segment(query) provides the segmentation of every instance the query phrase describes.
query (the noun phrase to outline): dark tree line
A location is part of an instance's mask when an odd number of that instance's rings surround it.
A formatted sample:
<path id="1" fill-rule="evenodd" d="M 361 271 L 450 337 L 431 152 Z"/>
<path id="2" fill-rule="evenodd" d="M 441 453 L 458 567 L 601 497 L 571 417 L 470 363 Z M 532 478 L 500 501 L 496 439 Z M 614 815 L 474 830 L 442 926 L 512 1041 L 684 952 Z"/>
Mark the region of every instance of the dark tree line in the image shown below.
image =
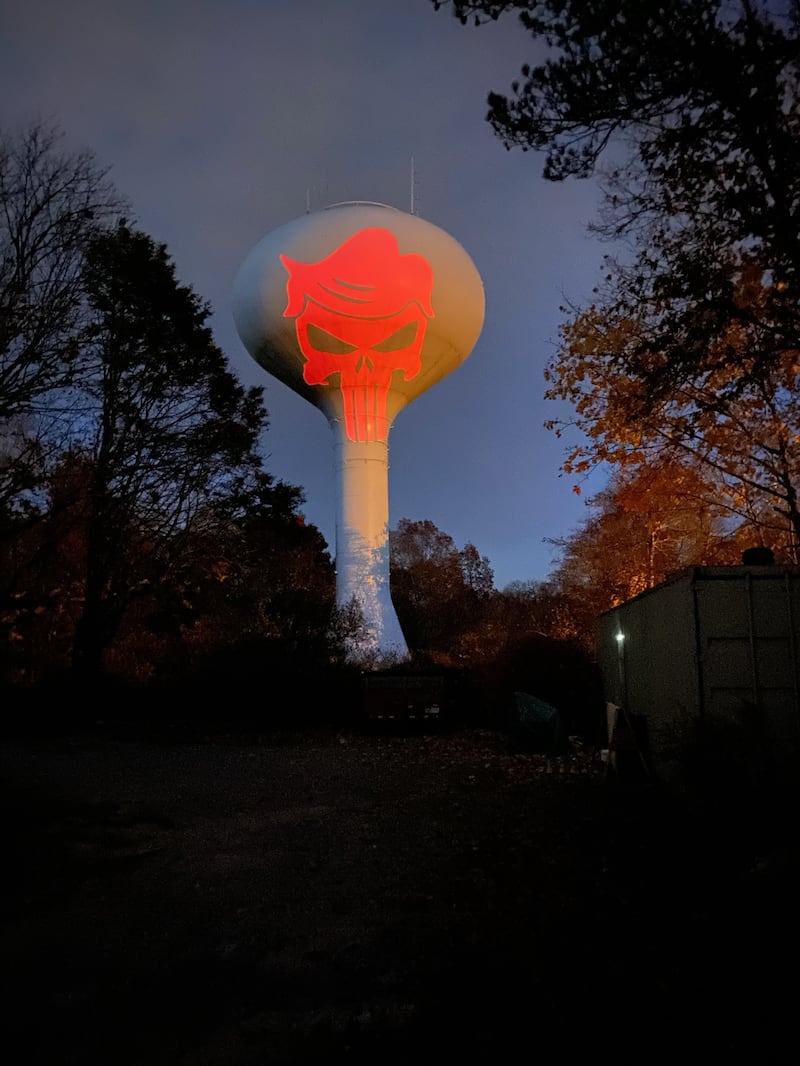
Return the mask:
<path id="1" fill-rule="evenodd" d="M 633 0 L 453 0 L 448 4 L 433 0 L 435 7 L 446 7 L 463 22 L 480 22 L 513 13 L 546 59 L 523 67 L 507 92 L 489 91 L 487 119 L 504 146 L 543 153 L 543 177 L 551 181 L 596 176 L 605 190 L 604 207 L 592 227 L 601 237 L 618 242 L 620 256 L 607 260 L 600 298 L 614 317 L 640 322 L 639 342 L 613 354 L 628 374 L 646 385 L 643 402 L 653 403 L 710 366 L 738 359 L 723 342 L 734 323 L 747 334 L 750 358 L 725 390 L 736 395 L 756 386 L 787 348 L 796 348 L 800 329 L 800 10 L 797 0 L 663 0 L 649 5 Z M 764 300 L 741 306 L 740 280 L 755 263 L 763 276 Z"/>
<path id="2" fill-rule="evenodd" d="M 548 368 L 551 395 L 574 403 L 575 424 L 551 424 L 558 433 L 581 430 L 592 445 L 570 445 L 563 469 L 579 477 L 594 462 L 618 463 L 620 468 L 584 526 L 558 543 L 562 557 L 548 581 L 496 591 L 489 563 L 472 544 L 461 550 L 431 523 L 402 522 L 391 536 L 393 598 L 416 663 L 470 672 L 489 703 L 513 685 L 552 700 L 590 659 L 596 615 L 683 565 L 733 560 L 750 536 L 796 558 L 798 382 L 798 4 L 702 0 L 501 2 L 454 0 L 449 8 L 464 22 L 515 13 L 545 59 L 524 68 L 506 96 L 490 91 L 488 119 L 504 145 L 542 152 L 546 180 L 598 177 L 606 193 L 594 232 L 614 242 L 590 308 L 567 307 L 561 352 Z M 205 685 L 295 668 L 307 678 L 343 663 L 347 636 L 360 620 L 334 609 L 334 565 L 320 532 L 302 521 L 303 490 L 277 480 L 264 466 L 259 444 L 269 424 L 261 390 L 243 390 L 207 329 L 208 308 L 178 280 L 166 249 L 136 228 L 131 211 L 89 151 L 69 152 L 57 128 L 36 126 L 0 135 L 0 590 L 3 681 L 27 685 L 66 670 L 89 677 L 108 673 L 145 682 L 203 677 Z"/>
<path id="3" fill-rule="evenodd" d="M 595 179 L 602 190 L 601 209 L 588 229 L 614 250 L 600 260 L 594 298 L 588 306 L 566 305 L 559 349 L 546 368 L 546 398 L 569 402 L 575 416 L 545 423 L 567 442 L 563 470 L 579 482 L 591 467 L 605 463 L 613 472 L 608 494 L 597 502 L 601 512 L 563 546 L 566 554 L 555 580 L 583 569 L 589 544 L 607 540 L 617 509 L 617 528 L 639 526 L 631 573 L 614 575 L 616 589 L 629 589 L 668 572 L 670 564 L 730 559 L 731 549 L 757 543 L 774 549 L 780 562 L 795 563 L 800 557 L 800 435 L 800 4 L 795 0 L 460 0 L 431 0 L 466 26 L 512 16 L 531 40 L 532 61 L 509 75 L 509 89 L 487 91 L 487 120 L 505 148 L 538 153 L 545 181 Z M 685 519 L 666 519 L 666 510 L 683 511 L 688 499 L 715 523 L 714 537 L 682 536 Z M 661 477 L 661 503 L 651 490 L 659 472 L 679 472 L 676 478 Z M 594 584 L 589 596 L 595 603 L 614 601 Z"/>
<path id="4" fill-rule="evenodd" d="M 332 602 L 332 564 L 320 532 L 302 523 L 302 489 L 276 480 L 265 468 L 260 443 L 269 423 L 261 389 L 242 387 L 208 329 L 209 308 L 178 279 L 168 251 L 129 221 L 130 211 L 90 152 L 68 150 L 57 127 L 36 125 L 0 136 L 0 534 L 0 595 L 3 644 L 2 674 L 5 682 L 30 683 L 67 671 L 85 681 L 113 673 L 145 681 L 247 637 L 295 648 L 303 639 L 336 642 Z M 301 611 L 304 596 L 318 599 L 313 610 Z"/>
<path id="5" fill-rule="evenodd" d="M 471 544 L 460 549 L 430 522 L 402 522 L 391 534 L 393 598 L 416 665 L 469 673 L 481 706 L 501 706 L 513 688 L 574 707 L 576 721 L 591 691 L 593 626 L 598 614 L 684 565 L 736 560 L 747 542 L 769 544 L 786 561 L 796 561 L 798 548 L 800 265 L 800 4 L 793 0 L 453 0 L 433 3 L 468 23 L 512 15 L 531 38 L 536 61 L 522 68 L 506 93 L 489 90 L 487 119 L 505 147 L 542 153 L 544 180 L 599 180 L 605 199 L 591 230 L 614 248 L 602 261 L 592 305 L 566 307 L 561 349 L 548 368 L 549 396 L 573 403 L 575 420 L 550 426 L 569 439 L 564 470 L 578 478 L 596 462 L 617 467 L 584 526 L 558 543 L 561 557 L 548 581 L 495 590 L 489 561 Z M 229 694 L 233 681 L 266 678 L 265 704 L 282 699 L 276 679 L 293 673 L 306 686 L 345 666 L 347 640 L 360 619 L 334 607 L 334 562 L 320 533 L 302 520 L 303 492 L 267 471 L 260 446 L 269 423 L 262 390 L 241 387 L 207 327 L 209 308 L 178 279 L 166 248 L 137 228 L 131 208 L 89 150 L 71 151 L 57 126 L 0 131 L 0 680 L 19 689 L 69 675 L 175 685 Z"/>
<path id="6" fill-rule="evenodd" d="M 262 389 L 242 387 L 208 329 L 209 308 L 179 278 L 166 248 L 136 227 L 130 205 L 116 192 L 90 151 L 70 152 L 59 128 L 36 125 L 0 136 L 0 306 L 3 310 L 0 357 L 0 681 L 10 692 L 41 692 L 59 709 L 67 691 L 127 692 L 144 707 L 158 691 L 185 709 L 212 701 L 229 714 L 304 716 L 315 702 L 321 715 L 342 713 L 336 700 L 357 699 L 357 672 L 348 660 L 348 643 L 361 623 L 358 613 L 336 609 L 334 561 L 319 530 L 303 521 L 303 489 L 277 479 L 266 469 L 261 445 L 269 424 Z M 432 523 L 403 521 L 390 533 L 392 594 L 413 657 L 406 669 L 434 669 L 469 679 L 470 705 L 481 716 L 501 710 L 515 688 L 529 688 L 554 701 L 567 673 L 559 677 L 544 585 L 498 592 L 489 561 L 471 543 L 460 549 Z M 571 636 L 561 641 L 570 661 L 590 656 Z"/>

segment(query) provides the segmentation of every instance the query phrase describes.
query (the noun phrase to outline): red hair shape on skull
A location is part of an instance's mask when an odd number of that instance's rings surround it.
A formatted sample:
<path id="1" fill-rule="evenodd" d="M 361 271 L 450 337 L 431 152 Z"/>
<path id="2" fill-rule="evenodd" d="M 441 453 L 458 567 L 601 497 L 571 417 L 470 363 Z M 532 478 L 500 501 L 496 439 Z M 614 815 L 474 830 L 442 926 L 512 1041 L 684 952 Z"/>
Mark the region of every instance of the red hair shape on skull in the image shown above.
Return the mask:
<path id="1" fill-rule="evenodd" d="M 427 260 L 415 253 L 401 255 L 395 235 L 383 228 L 367 228 L 351 236 L 326 258 L 314 263 L 302 263 L 281 254 L 280 259 L 288 273 L 286 317 L 294 317 L 298 344 L 305 358 L 304 379 L 310 385 L 329 384 L 333 374 L 339 374 L 347 435 L 354 442 L 386 441 L 388 433 L 387 397 L 394 372 L 400 370 L 407 382 L 421 371 L 421 352 L 428 318 L 435 317 L 432 305 L 433 272 Z"/>

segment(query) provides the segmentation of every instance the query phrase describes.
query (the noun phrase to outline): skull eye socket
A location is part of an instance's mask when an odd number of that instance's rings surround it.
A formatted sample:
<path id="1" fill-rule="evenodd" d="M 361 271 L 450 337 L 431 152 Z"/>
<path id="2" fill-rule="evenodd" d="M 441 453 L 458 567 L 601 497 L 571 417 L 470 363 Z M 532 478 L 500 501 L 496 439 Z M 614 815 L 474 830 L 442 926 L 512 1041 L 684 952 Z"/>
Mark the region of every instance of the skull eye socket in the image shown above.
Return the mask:
<path id="1" fill-rule="evenodd" d="M 357 350 L 355 346 L 348 343 L 316 325 L 309 323 L 307 330 L 308 341 L 315 350 L 334 355 L 345 355 Z"/>
<path id="2" fill-rule="evenodd" d="M 418 329 L 418 323 L 414 322 L 409 322 L 402 327 L 383 341 L 373 347 L 373 351 L 385 353 L 404 349 L 408 347 L 412 344 L 416 337 Z"/>

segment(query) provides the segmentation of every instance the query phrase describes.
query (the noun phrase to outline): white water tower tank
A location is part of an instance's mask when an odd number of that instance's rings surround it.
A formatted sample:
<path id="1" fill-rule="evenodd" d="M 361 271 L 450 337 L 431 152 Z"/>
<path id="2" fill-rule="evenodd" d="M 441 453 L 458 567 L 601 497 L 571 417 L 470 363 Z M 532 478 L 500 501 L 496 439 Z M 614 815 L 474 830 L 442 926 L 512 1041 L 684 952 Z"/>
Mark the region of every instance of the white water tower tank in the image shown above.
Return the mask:
<path id="1" fill-rule="evenodd" d="M 234 281 L 233 317 L 245 348 L 261 367 L 320 409 L 330 423 L 334 438 L 334 469 L 337 480 L 336 559 L 337 604 L 345 606 L 355 599 L 367 624 L 365 638 L 352 652 L 352 659 L 408 659 L 409 652 L 391 600 L 389 581 L 389 434 L 398 412 L 458 367 L 472 352 L 484 325 L 485 301 L 482 279 L 467 252 L 443 230 L 417 216 L 377 203 L 347 202 L 301 216 L 266 235 L 246 256 Z"/>

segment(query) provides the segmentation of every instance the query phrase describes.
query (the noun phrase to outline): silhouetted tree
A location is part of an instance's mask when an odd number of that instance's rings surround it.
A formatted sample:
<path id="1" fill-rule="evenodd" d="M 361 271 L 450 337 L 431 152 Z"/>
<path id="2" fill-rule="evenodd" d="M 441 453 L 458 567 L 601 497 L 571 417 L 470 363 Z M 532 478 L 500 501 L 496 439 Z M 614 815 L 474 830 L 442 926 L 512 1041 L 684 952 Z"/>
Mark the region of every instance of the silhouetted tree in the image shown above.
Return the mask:
<path id="1" fill-rule="evenodd" d="M 392 596 L 404 634 L 411 650 L 450 665 L 459 665 L 472 651 L 491 613 L 491 600 L 494 590 L 494 578 L 489 560 L 470 542 L 460 551 L 450 536 L 439 529 L 433 522 L 402 519 L 390 534 L 391 584 Z"/>
<path id="2" fill-rule="evenodd" d="M 324 668 L 336 655 L 332 633 L 335 627 L 335 572 L 324 538 L 316 526 L 306 524 L 299 509 L 304 499 L 299 489 L 263 476 L 251 488 L 217 510 L 222 521 L 190 578 L 178 593 L 192 616 L 181 625 L 181 641 L 192 669 L 207 672 L 208 663 L 238 655 L 241 671 L 248 674 L 313 672 Z M 168 604 L 163 613 L 165 624 L 175 627 L 181 613 Z"/>
<path id="3" fill-rule="evenodd" d="M 787 349 L 745 389 L 738 378 L 752 366 L 752 330 L 733 322 L 720 341 L 695 368 L 691 379 L 673 387 L 656 403 L 643 404 L 642 383 L 624 372 L 625 353 L 641 342 L 641 323 L 615 319 L 613 312 L 596 305 L 563 328 L 560 350 L 547 366 L 548 398 L 568 401 L 575 410 L 574 418 L 548 422 L 559 435 L 572 426 L 581 431 L 581 441 L 570 448 L 562 469 L 578 476 L 595 464 L 605 463 L 624 468 L 629 483 L 634 470 L 695 469 L 695 488 L 704 481 L 707 488 L 696 495 L 711 507 L 727 509 L 728 514 L 751 528 L 750 537 L 782 537 L 800 544 L 800 511 L 796 489 L 800 474 L 800 406 L 797 389 L 800 382 L 800 348 Z M 736 293 L 741 307 L 759 315 L 758 305 L 767 298 L 760 271 L 751 268 L 743 277 Z M 668 495 L 672 488 L 669 479 L 663 479 L 663 488 Z"/>
<path id="4" fill-rule="evenodd" d="M 392 598 L 405 638 L 412 652 L 434 653 L 450 648 L 453 642 L 458 600 L 465 589 L 458 550 L 450 536 L 438 529 L 433 522 L 401 519 L 396 529 L 390 531 L 390 573 Z"/>
<path id="5" fill-rule="evenodd" d="M 641 323 L 636 344 L 612 355 L 621 371 L 647 386 L 641 403 L 656 401 L 695 376 L 698 367 L 731 365 L 738 371 L 720 386 L 730 398 L 753 386 L 797 344 L 800 327 L 800 7 L 795 0 L 665 0 L 653 5 L 634 0 L 453 0 L 448 6 L 434 0 L 434 7 L 446 6 L 463 21 L 481 21 L 514 11 L 535 43 L 536 65 L 525 65 L 508 95 L 490 92 L 488 120 L 505 146 L 544 152 L 544 178 L 555 180 L 599 174 L 605 204 L 592 228 L 601 237 L 618 242 L 619 254 L 607 258 L 600 303 L 613 319 Z M 738 298 L 742 277 L 753 267 L 764 277 L 764 300 L 743 307 Z M 733 327 L 747 333 L 749 358 L 744 366 L 724 342 Z"/>
<path id="6" fill-rule="evenodd" d="M 474 595 L 476 602 L 484 600 L 494 592 L 494 575 L 488 556 L 481 556 L 474 544 L 468 542 L 461 551 L 460 556 L 461 569 L 465 585 Z"/>
<path id="7" fill-rule="evenodd" d="M 76 670 L 94 675 L 101 669 L 102 658 L 130 602 L 175 569 L 186 569 L 194 545 L 217 529 L 218 503 L 237 493 L 253 478 L 264 477 L 258 440 L 268 424 L 260 388 L 243 389 L 230 370 L 206 323 L 210 311 L 188 287 L 180 285 L 165 247 L 122 222 L 114 230 L 95 235 L 87 246 L 83 283 L 89 318 L 81 337 L 83 373 L 74 385 L 82 415 L 74 421 L 75 451 L 85 455 L 90 473 L 86 502 L 86 564 L 83 608 L 76 629 L 73 660 Z"/>
<path id="8" fill-rule="evenodd" d="M 38 122 L 20 130 L 0 129 L 0 534 L 16 535 L 19 520 L 36 515 L 38 492 L 48 475 L 48 458 L 62 446 L 61 434 L 69 405 L 69 389 L 80 370 L 81 347 L 77 340 L 85 319 L 83 267 L 86 243 L 97 231 L 117 219 L 126 206 L 90 150 L 68 150 L 63 133 L 55 123 Z"/>

